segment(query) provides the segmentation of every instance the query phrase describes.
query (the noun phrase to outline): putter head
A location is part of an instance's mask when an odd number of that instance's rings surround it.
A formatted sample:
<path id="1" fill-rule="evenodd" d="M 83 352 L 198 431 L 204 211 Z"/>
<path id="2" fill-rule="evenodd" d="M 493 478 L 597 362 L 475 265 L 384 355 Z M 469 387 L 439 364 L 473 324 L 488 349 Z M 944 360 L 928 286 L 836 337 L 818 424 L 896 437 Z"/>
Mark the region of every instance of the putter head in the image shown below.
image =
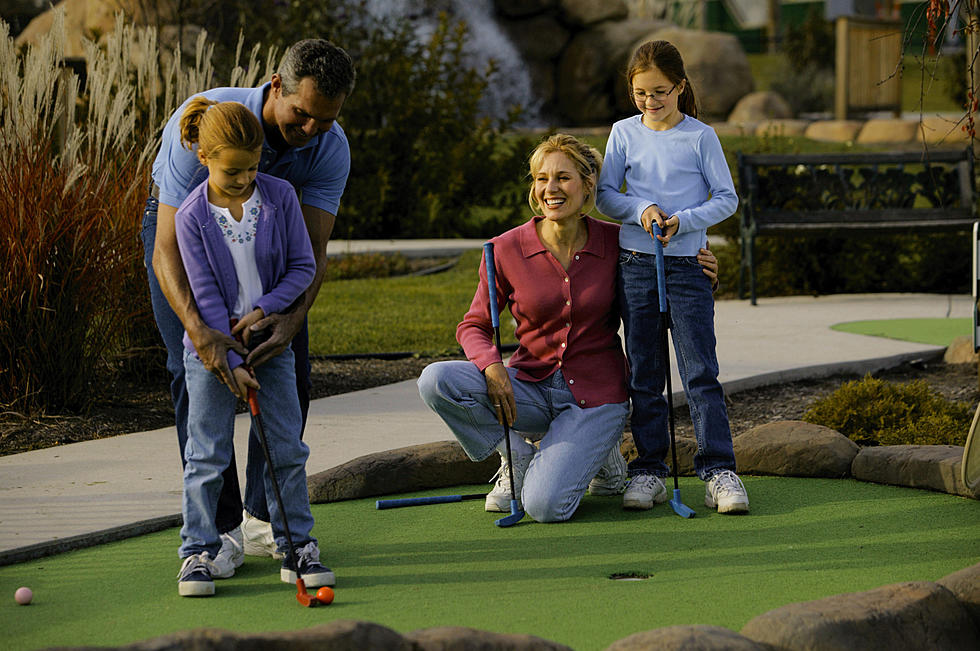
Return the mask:
<path id="1" fill-rule="evenodd" d="M 512 498 L 511 503 L 511 515 L 496 520 L 495 523 L 498 527 L 507 527 L 515 525 L 524 517 L 524 513 L 519 506 L 518 501 Z"/>
<path id="2" fill-rule="evenodd" d="M 670 501 L 670 504 L 676 514 L 685 518 L 691 518 L 695 516 L 695 512 L 681 502 L 680 489 L 673 489 L 673 497 Z"/>
<path id="3" fill-rule="evenodd" d="M 297 591 L 296 600 L 302 605 L 306 607 L 315 607 L 319 605 L 319 602 L 315 595 L 311 595 L 307 592 L 305 584 L 302 578 L 297 578 L 296 584 L 297 586 Z"/>

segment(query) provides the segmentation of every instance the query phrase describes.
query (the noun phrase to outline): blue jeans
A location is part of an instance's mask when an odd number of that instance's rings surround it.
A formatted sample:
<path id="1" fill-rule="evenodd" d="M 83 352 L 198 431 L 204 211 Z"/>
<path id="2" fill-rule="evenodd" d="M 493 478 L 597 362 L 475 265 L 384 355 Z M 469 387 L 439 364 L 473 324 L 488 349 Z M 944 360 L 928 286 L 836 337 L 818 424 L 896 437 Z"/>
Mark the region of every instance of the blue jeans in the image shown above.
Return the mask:
<path id="1" fill-rule="evenodd" d="M 152 307 L 156 323 L 167 352 L 166 366 L 172 377 L 170 389 L 175 412 L 175 421 L 182 464 L 186 463 L 184 450 L 187 442 L 188 401 L 183 360 L 184 347 L 182 340 L 185 329 L 165 297 L 154 272 L 152 264 L 157 222 L 158 200 L 149 196 L 145 206 L 141 234 L 144 250 L 144 263 L 147 273 Z M 254 432 L 249 436 L 246 478 L 245 509 L 260 520 L 269 521 L 269 511 L 264 492 L 261 488 L 266 473 L 264 457 Z M 243 507 L 235 460 L 233 455 L 228 467 L 223 473 L 224 481 L 217 508 L 216 524 L 220 533 L 233 530 L 241 524 Z M 291 344 L 296 361 L 295 372 L 297 393 L 299 397 L 304 430 L 308 412 L 311 386 L 307 321 L 304 319 L 303 327 Z"/>
<path id="2" fill-rule="evenodd" d="M 217 506 L 223 483 L 222 474 L 234 456 L 234 419 L 238 400 L 221 380 L 207 370 L 193 353 L 185 351 L 183 358 L 189 400 L 188 419 L 188 440 L 185 449 L 182 542 L 179 553 L 181 558 L 207 551 L 214 557 L 222 546 L 215 523 Z M 254 370 L 261 389 L 257 392 L 261 416 L 293 541 L 297 549 L 315 541 L 311 536 L 313 520 L 310 510 L 305 467 L 310 451 L 300 437 L 302 421 L 298 399 L 295 393 L 294 354 L 288 349 Z M 279 551 L 286 551 L 286 539 L 271 477 L 267 473 L 260 485 L 269 504 L 273 532 Z"/>
<path id="3" fill-rule="evenodd" d="M 710 282 L 695 257 L 664 257 L 670 327 L 679 373 L 687 399 L 697 443 L 693 466 L 699 478 L 706 481 L 721 470 L 735 470 L 733 446 L 723 389 L 717 378 L 719 373 L 714 330 L 714 303 Z M 618 269 L 618 293 L 624 327 L 627 357 L 631 371 L 629 387 L 632 404 L 631 428 L 638 455 L 629 465 L 630 476 L 645 473 L 666 477 L 670 472 L 665 460 L 669 447 L 668 412 L 664 393 L 669 360 L 663 357 L 657 278 L 654 255 L 621 250 Z"/>
<path id="4" fill-rule="evenodd" d="M 565 521 L 574 514 L 589 483 L 603 463 L 612 448 L 620 443 L 628 412 L 628 402 L 613 403 L 585 409 L 578 405 L 560 371 L 539 382 L 528 382 L 517 379 L 515 369 L 508 368 L 514 390 L 517 414 L 512 428 L 523 433 L 544 435 L 525 475 L 521 496 L 521 501 L 526 513 L 539 522 Z M 471 459 L 478 461 L 487 458 L 503 439 L 503 428 L 497 420 L 488 395 L 485 377 L 472 362 L 464 361 L 435 362 L 424 369 L 417 382 L 422 400 L 445 421 Z"/>

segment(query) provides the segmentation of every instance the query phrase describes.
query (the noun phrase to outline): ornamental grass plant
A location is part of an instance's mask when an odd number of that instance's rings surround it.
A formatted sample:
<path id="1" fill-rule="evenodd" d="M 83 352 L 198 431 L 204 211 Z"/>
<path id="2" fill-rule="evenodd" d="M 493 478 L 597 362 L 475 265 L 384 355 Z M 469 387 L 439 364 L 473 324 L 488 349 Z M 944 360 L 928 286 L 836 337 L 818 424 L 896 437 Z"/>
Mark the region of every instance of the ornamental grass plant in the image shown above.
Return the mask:
<path id="1" fill-rule="evenodd" d="M 110 373 L 161 368 L 164 356 L 151 314 L 139 235 L 151 164 L 162 122 L 183 98 L 212 84 L 211 53 L 204 34 L 197 40 L 193 66 L 184 66 L 180 50 L 167 54 L 158 47 L 155 30 L 127 25 L 120 13 L 113 31 L 98 43 L 84 40 L 86 71 L 84 82 L 63 64 L 66 38 L 63 10 L 57 10 L 51 30 L 39 43 L 18 52 L 6 23 L 0 21 L 0 191 L 0 381 L 0 404 L 4 411 L 30 415 L 52 412 L 84 413 Z M 231 75 L 240 83 L 251 83 L 261 70 L 253 49 L 250 70 L 236 67 Z"/>

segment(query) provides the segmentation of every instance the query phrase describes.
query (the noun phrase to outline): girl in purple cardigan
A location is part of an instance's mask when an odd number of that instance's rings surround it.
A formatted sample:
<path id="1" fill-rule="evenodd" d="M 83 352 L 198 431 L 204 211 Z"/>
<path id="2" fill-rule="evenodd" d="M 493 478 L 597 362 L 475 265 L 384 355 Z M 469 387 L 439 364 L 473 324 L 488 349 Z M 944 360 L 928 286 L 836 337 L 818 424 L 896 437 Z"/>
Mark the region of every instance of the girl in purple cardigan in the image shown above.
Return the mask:
<path id="1" fill-rule="evenodd" d="M 286 310 L 314 278 L 315 266 L 312 248 L 295 192 L 287 182 L 257 172 L 264 135 L 260 123 L 243 104 L 196 98 L 189 103 L 180 121 L 182 141 L 196 152 L 210 176 L 190 193 L 176 213 L 175 224 L 180 253 L 197 309 L 208 326 L 233 335 L 241 334 L 247 347 L 253 334 L 249 326 L 268 315 Z M 254 369 L 253 378 L 238 353 L 227 352 L 232 378 L 220 378 L 205 369 L 189 337 L 184 333 L 185 365 L 189 400 L 188 440 L 185 451 L 182 542 L 178 555 L 184 560 L 177 581 L 180 596 L 208 596 L 214 593 L 213 579 L 231 576 L 213 565 L 221 544 L 214 518 L 224 470 L 234 454 L 233 436 L 236 401 L 246 397 L 249 386 L 256 389 L 286 513 L 279 513 L 270 476 L 265 483 L 278 550 L 285 552 L 284 515 L 289 521 L 300 571 L 307 586 L 334 585 L 334 574 L 320 563 L 308 498 L 305 465 L 310 450 L 301 440 L 302 421 L 295 383 L 293 352 L 290 348 Z M 295 583 L 295 572 L 284 563 L 280 574 L 283 582 Z"/>

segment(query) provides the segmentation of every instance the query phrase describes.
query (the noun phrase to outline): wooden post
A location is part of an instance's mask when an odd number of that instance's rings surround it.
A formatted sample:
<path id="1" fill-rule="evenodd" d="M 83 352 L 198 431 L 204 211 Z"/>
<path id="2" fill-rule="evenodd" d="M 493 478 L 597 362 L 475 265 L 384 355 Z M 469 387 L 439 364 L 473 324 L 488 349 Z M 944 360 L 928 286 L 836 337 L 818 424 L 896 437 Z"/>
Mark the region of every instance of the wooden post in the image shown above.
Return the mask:
<path id="1" fill-rule="evenodd" d="M 847 17 L 840 16 L 835 19 L 835 35 L 836 39 L 835 50 L 835 90 L 834 115 L 837 120 L 847 120 L 848 94 L 848 87 L 849 83 L 848 74 L 849 48 L 847 22 Z"/>
<path id="2" fill-rule="evenodd" d="M 899 73 L 902 43 L 902 27 L 900 22 L 858 17 L 841 16 L 836 19 L 835 86 L 835 118 L 844 120 L 851 111 L 890 110 L 898 116 L 901 111 L 901 87 Z"/>

